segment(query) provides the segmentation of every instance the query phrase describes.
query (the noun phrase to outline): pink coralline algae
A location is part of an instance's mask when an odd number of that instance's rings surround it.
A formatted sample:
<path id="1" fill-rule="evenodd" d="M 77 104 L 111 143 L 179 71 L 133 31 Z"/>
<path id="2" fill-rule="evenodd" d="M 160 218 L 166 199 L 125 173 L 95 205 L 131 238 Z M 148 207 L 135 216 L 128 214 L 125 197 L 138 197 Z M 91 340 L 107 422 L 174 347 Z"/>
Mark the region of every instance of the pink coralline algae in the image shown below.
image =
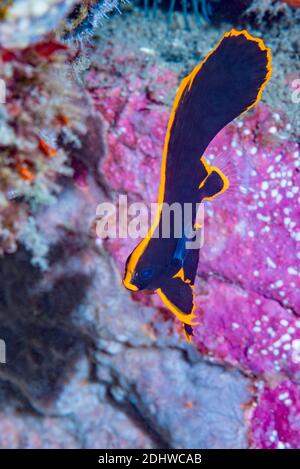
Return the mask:
<path id="1" fill-rule="evenodd" d="M 300 195 L 299 188 L 300 176 L 299 172 L 300 162 L 299 144 L 282 139 L 277 136 L 283 129 L 283 123 L 280 115 L 269 111 L 261 105 L 255 112 L 225 129 L 212 143 L 207 151 L 208 157 L 222 154 L 223 160 L 227 157 L 234 166 L 233 187 L 223 198 L 218 200 L 208 208 L 207 226 L 207 241 L 202 252 L 201 273 L 215 272 L 244 288 L 280 302 L 285 307 L 300 311 L 300 298 L 297 292 L 300 284 L 297 268 L 299 261 L 299 243 L 300 239 L 299 210 Z M 213 161 L 218 162 L 216 156 Z"/>
<path id="2" fill-rule="evenodd" d="M 149 66 L 146 72 L 133 54 L 120 56 L 108 70 L 111 50 L 106 50 L 104 54 L 105 63 L 96 70 L 91 71 L 88 78 L 88 87 L 93 99 L 95 109 L 100 112 L 110 127 L 107 137 L 107 156 L 103 162 L 101 169 L 110 185 L 114 190 L 129 194 L 135 199 L 143 198 L 147 201 L 156 202 L 159 180 L 161 152 L 170 111 L 162 104 L 172 95 L 177 84 L 177 76 L 169 70 L 162 70 L 156 66 Z M 125 79 L 118 70 L 126 70 Z"/>
<path id="3" fill-rule="evenodd" d="M 260 448 L 280 449 L 289 448 L 299 448 L 300 430 L 300 419 L 299 415 L 300 401 L 300 391 L 299 386 L 289 381 L 283 381 L 277 386 L 273 387 L 263 386 L 259 391 L 258 404 L 252 412 L 252 427 L 253 429 L 251 438 L 253 447 Z"/>
<path id="4" fill-rule="evenodd" d="M 300 320 L 296 318 L 278 303 L 270 299 L 264 298 L 249 290 L 244 290 L 232 284 L 227 284 L 222 280 L 212 277 L 204 285 L 200 283 L 198 301 L 199 306 L 198 310 L 199 322 L 195 334 L 195 341 L 210 354 L 235 366 L 241 367 L 244 371 L 258 375 L 263 374 L 266 379 L 271 379 L 276 375 L 279 379 L 281 374 L 294 377 L 299 380 L 300 376 Z"/>
<path id="5" fill-rule="evenodd" d="M 258 397 L 257 406 L 249 423 L 254 447 L 299 447 L 300 442 L 299 423 L 300 413 L 298 385 L 293 386 L 293 405 L 282 410 L 283 403 L 277 399 L 277 393 L 272 389 L 276 384 L 282 394 L 287 393 L 291 380 L 299 384 L 300 371 L 299 264 L 299 149 L 297 144 L 277 137 L 288 126 L 280 115 L 260 106 L 257 111 L 234 124 L 220 134 L 208 149 L 208 156 L 230 153 L 239 184 L 208 208 L 206 222 L 206 243 L 203 248 L 198 274 L 206 281 L 198 283 L 198 310 L 199 324 L 195 329 L 195 343 L 210 355 L 240 368 L 245 372 L 264 379 L 266 388 L 271 390 Z M 273 432 L 271 440 L 259 436 L 259 426 L 267 425 L 266 416 Z M 284 439 L 279 432 L 282 428 L 289 429 Z"/>
<path id="6" fill-rule="evenodd" d="M 204 353 L 218 361 L 237 367 L 255 380 L 253 401 L 247 415 L 251 446 L 262 448 L 300 447 L 300 292 L 299 270 L 300 248 L 299 204 L 300 158 L 299 145 L 287 137 L 291 126 L 280 112 L 260 103 L 255 110 L 243 116 L 223 130 L 214 140 L 206 151 L 206 157 L 228 175 L 231 186 L 225 195 L 206 205 L 205 242 L 201 254 L 196 285 L 197 314 L 199 323 L 195 328 L 194 344 Z M 155 66 L 132 54 L 118 53 L 114 61 L 108 60 L 112 51 L 106 50 L 101 64 L 89 73 L 87 85 L 95 110 L 99 111 L 107 123 L 107 152 L 100 169 L 111 187 L 120 193 L 126 193 L 131 201 L 156 202 L 163 144 L 172 100 L 179 82 L 178 77 L 167 68 Z M 112 253 L 121 269 L 136 240 L 108 239 L 106 246 Z M 146 298 L 146 303 L 162 308 L 160 300 L 154 297 Z"/>

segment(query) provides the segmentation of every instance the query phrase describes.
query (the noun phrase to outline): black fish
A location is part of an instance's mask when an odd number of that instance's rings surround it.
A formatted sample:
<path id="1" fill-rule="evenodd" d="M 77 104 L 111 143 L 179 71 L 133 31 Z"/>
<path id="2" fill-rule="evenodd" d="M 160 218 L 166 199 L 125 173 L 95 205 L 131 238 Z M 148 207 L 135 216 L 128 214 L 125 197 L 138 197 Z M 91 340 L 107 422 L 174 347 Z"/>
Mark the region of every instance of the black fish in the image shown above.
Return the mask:
<path id="1" fill-rule="evenodd" d="M 169 122 L 164 148 L 161 172 L 161 177 L 156 218 L 146 237 L 137 246 L 127 260 L 123 283 L 128 290 L 149 290 L 157 292 L 167 307 L 182 321 L 187 337 L 191 336 L 194 317 L 194 298 L 193 289 L 199 257 L 199 247 L 191 250 L 187 246 L 187 242 L 195 239 L 196 217 L 198 204 L 205 200 L 211 199 L 226 190 L 229 184 L 225 175 L 217 168 L 209 165 L 202 155 L 209 144 L 219 131 L 234 119 L 257 104 L 272 73 L 270 49 L 266 47 L 262 40 L 254 38 L 246 31 L 228 31 L 219 43 L 207 56 L 182 82 L 176 96 Z M 192 206 L 191 214 L 187 219 L 181 216 L 180 225 L 182 232 L 179 238 L 172 223 L 168 237 L 159 236 L 163 229 L 163 221 L 169 207 L 175 203 L 183 209 L 185 204 Z"/>

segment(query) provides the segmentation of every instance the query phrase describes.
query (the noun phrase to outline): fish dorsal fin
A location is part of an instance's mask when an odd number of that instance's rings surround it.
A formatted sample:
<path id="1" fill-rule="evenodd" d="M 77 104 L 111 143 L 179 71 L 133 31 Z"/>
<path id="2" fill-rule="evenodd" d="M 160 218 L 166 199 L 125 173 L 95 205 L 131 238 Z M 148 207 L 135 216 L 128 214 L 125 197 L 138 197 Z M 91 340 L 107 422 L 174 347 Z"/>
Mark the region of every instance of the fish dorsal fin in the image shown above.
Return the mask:
<path id="1" fill-rule="evenodd" d="M 177 318 L 185 324 L 190 325 L 196 324 L 193 321 L 195 317 L 194 310 L 195 309 L 194 298 L 193 286 L 189 283 L 183 279 L 182 269 L 180 269 L 179 273 L 173 277 L 165 280 L 161 288 L 157 289 L 157 292 L 160 297 L 165 305 L 170 309 Z"/>

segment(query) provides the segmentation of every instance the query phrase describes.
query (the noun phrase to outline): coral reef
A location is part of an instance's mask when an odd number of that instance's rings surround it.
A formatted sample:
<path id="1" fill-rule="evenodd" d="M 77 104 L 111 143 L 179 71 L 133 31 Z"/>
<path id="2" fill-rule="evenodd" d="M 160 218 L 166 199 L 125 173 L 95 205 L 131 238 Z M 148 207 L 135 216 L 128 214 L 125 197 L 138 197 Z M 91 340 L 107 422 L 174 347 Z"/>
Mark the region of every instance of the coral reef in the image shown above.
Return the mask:
<path id="1" fill-rule="evenodd" d="M 282 0 L 289 5 L 294 8 L 300 8 L 300 4 L 299 0 Z"/>
<path id="2" fill-rule="evenodd" d="M 221 0 L 193 0 L 190 2 L 183 0 L 178 1 L 174 0 L 153 0 L 153 2 L 145 0 L 135 2 L 143 5 L 145 16 L 148 17 L 156 18 L 157 14 L 159 8 L 167 11 L 166 20 L 168 28 L 171 26 L 175 10 L 181 10 L 185 28 L 189 29 L 191 25 L 191 17 L 190 13 L 192 13 L 196 25 L 201 26 L 205 22 L 218 21 L 226 19 L 237 20 L 247 8 L 250 4 L 252 0 L 233 0 L 229 2 Z"/>
<path id="3" fill-rule="evenodd" d="M 279 383 L 272 383 L 268 385 L 261 382 L 257 383 L 257 406 L 252 409 L 251 422 L 251 430 L 252 428 L 251 438 L 252 446 L 256 448 L 268 448 L 277 449 L 292 448 L 299 448 L 299 442 L 300 434 L 299 423 L 300 401 L 299 399 L 300 393 L 299 385 L 289 380 L 283 380 Z"/>
<path id="4" fill-rule="evenodd" d="M 16 248 L 16 242 L 19 237 L 26 238 L 26 217 L 35 211 L 39 205 L 54 203 L 56 194 L 60 189 L 57 179 L 63 175 L 72 175 L 72 170 L 66 149 L 67 144 L 75 146 L 80 144 L 77 135 L 85 132 L 85 110 L 81 103 L 83 99 L 70 76 L 69 55 L 66 47 L 56 42 L 52 41 L 38 44 L 21 52 L 12 52 L 2 49 L 0 55 L 1 78 L 6 84 L 6 102 L 1 107 L 1 149 L 0 172 L 1 191 L 0 212 L 1 239 L 0 252 L 13 252 Z"/>
<path id="5" fill-rule="evenodd" d="M 166 11 L 166 18 L 167 28 L 171 27 L 175 11 L 181 10 L 185 28 L 188 29 L 193 25 L 191 13 L 193 14 L 193 21 L 198 26 L 203 27 L 204 22 L 210 23 L 214 23 L 222 21 L 233 21 L 236 23 L 242 23 L 245 18 L 250 18 L 258 22 L 263 22 L 264 20 L 271 21 L 279 16 L 284 15 L 291 16 L 292 14 L 289 7 L 296 9 L 300 7 L 299 0 L 232 0 L 229 2 L 225 0 L 193 0 L 189 2 L 186 0 L 155 0 L 152 2 L 147 0 L 137 1 L 137 5 L 143 5 L 145 17 L 155 19 L 159 8 Z"/>
<path id="6" fill-rule="evenodd" d="M 32 0 L 5 0 L 3 5 L 0 10 L 0 43 L 2 47 L 14 48 L 15 47 L 26 47 L 42 39 L 45 34 L 51 32 L 56 28 L 75 2 L 72 0 L 43 0 L 43 2 Z"/>
<path id="7" fill-rule="evenodd" d="M 0 363 L 0 448 L 299 448 L 300 391 L 299 218 L 299 111 L 291 96 L 297 71 L 299 12 L 280 2 L 280 12 L 271 18 L 269 11 L 271 2 L 253 2 L 253 10 L 238 20 L 272 46 L 274 74 L 262 103 L 252 112 L 241 117 L 216 137 L 205 155 L 228 175 L 232 186 L 224 196 L 205 207 L 205 243 L 201 253 L 196 285 L 198 323 L 192 345 L 185 342 L 180 324 L 156 297 L 125 291 L 121 281 L 125 261 L 136 239 L 97 239 L 94 228 L 98 203 L 116 200 L 120 193 L 128 195 L 129 201 L 156 202 L 162 149 L 170 110 L 179 81 L 214 46 L 228 25 L 219 22 L 185 30 L 185 16 L 178 12 L 172 16 L 172 34 L 167 33 L 165 12 L 156 11 L 155 25 L 139 10 L 115 17 L 98 31 L 98 2 L 87 0 L 82 6 L 68 1 L 68 11 L 57 1 L 48 18 L 53 22 L 36 29 L 34 10 L 28 8 L 27 26 L 14 44 L 10 30 L 6 30 L 7 45 L 26 46 L 29 41 L 44 40 L 19 50 L 0 49 L 0 74 L 6 85 L 6 102 L 0 107 L 0 231 L 0 274 L 0 335 L 7 343 L 7 364 Z M 13 27 L 7 12 L 22 1 L 8 2 L 0 12 L 0 41 L 5 27 Z M 88 53 L 70 43 L 87 39 L 89 35 Z M 115 2 L 101 2 L 110 11 Z M 66 44 L 56 40 L 62 30 Z M 55 27 L 57 35 L 43 36 Z M 74 74 L 81 79 L 81 88 L 74 80 Z M 190 26 L 196 20 L 187 15 Z"/>
<path id="8" fill-rule="evenodd" d="M 5 448 L 146 448 L 191 447 L 196 448 L 228 447 L 245 448 L 247 444 L 241 404 L 250 398 L 247 388 L 249 380 L 237 371 L 227 371 L 222 367 L 202 359 L 200 354 L 177 335 L 173 322 L 154 308 L 144 306 L 131 299 L 121 285 L 120 276 L 107 252 L 93 240 L 86 230 L 94 216 L 97 204 L 107 198 L 90 173 L 85 188 L 69 186 L 59 195 L 57 203 L 38 214 L 37 221 L 51 246 L 51 269 L 43 274 L 31 265 L 29 255 L 21 251 L 0 261 L 1 274 L 6 279 L 3 288 L 0 336 L 7 337 L 10 346 L 7 352 L 7 365 L 1 365 L 0 447 Z M 221 404 L 219 398 L 221 390 L 225 398 Z M 96 148 L 98 140 L 97 136 L 91 146 Z M 17 298 L 13 293 L 14 288 L 20 292 Z M 185 421 L 184 433 L 181 425 Z"/>
<path id="9" fill-rule="evenodd" d="M 267 448 L 299 446 L 299 431 L 292 429 L 300 414 L 298 386 L 291 391 L 295 405 L 290 405 L 290 400 L 281 402 L 278 396 L 285 392 L 289 397 L 290 379 L 299 382 L 299 274 L 297 267 L 299 263 L 299 143 L 295 141 L 296 131 L 283 110 L 290 105 L 286 99 L 278 109 L 270 98 L 281 82 L 275 74 L 272 91 L 266 95 L 266 103 L 228 127 L 216 138 L 207 151 L 207 158 L 231 173 L 232 188 L 223 198 L 208 205 L 206 212 L 205 244 L 202 250 L 196 287 L 199 324 L 195 329 L 194 342 L 201 352 L 221 363 L 225 362 L 240 369 L 249 376 L 255 377 L 252 413 L 248 412 L 249 433 L 253 446 Z M 170 106 L 175 89 L 176 74 L 153 54 L 152 49 L 145 44 L 138 50 L 132 48 L 126 55 L 121 45 L 112 46 L 100 46 L 103 53 L 99 62 L 86 78 L 96 111 L 100 111 L 107 124 L 107 154 L 101 164 L 101 169 L 111 187 L 116 191 L 128 194 L 130 200 L 143 200 L 148 203 L 156 198 L 159 175 L 159 163 Z M 105 243 L 108 250 L 112 253 L 121 270 L 132 247 L 130 241 L 109 239 Z M 265 424 L 260 419 L 269 408 L 274 408 L 272 420 L 267 424 L 271 431 L 263 439 L 259 429 Z M 142 294 L 134 294 L 136 299 L 161 309 L 162 305 L 156 297 L 145 298 Z M 266 391 L 276 382 L 279 393 Z M 283 423 L 287 426 L 286 434 L 281 429 Z M 275 48 L 274 69 L 277 60 Z M 287 409 L 282 414 L 282 404 Z M 225 162 L 230 158 L 230 166 Z"/>
<path id="10" fill-rule="evenodd" d="M 101 22 L 105 18 L 113 11 L 120 11 L 119 7 L 122 2 L 126 4 L 126 0 L 105 0 L 101 1 L 93 0 L 85 0 L 81 3 L 76 0 L 45 0 L 41 2 L 34 0 L 5 0 L 3 5 L 0 8 L 0 43 L 2 47 L 13 48 L 24 48 L 40 41 L 49 33 L 53 36 L 55 32 L 57 37 L 61 40 L 71 42 L 82 41 L 91 36 L 96 28 Z"/>
<path id="11" fill-rule="evenodd" d="M 299 7 L 299 3 L 297 6 L 297 1 L 289 0 L 252 0 L 245 12 L 245 16 L 250 18 L 259 24 L 266 22 L 271 25 L 278 17 L 286 16 L 284 17 L 293 18 L 294 16 L 293 9 Z"/>
<path id="12" fill-rule="evenodd" d="M 82 2 L 76 2 L 75 8 L 71 12 L 65 21 L 60 34 L 61 39 L 65 41 L 79 41 L 81 42 L 90 37 L 94 32 L 97 27 L 111 12 L 116 11 L 120 12 L 119 8 L 121 1 L 119 0 L 106 0 L 102 1 L 94 0 L 86 0 Z M 125 3 L 126 3 L 126 0 L 121 0 Z"/>

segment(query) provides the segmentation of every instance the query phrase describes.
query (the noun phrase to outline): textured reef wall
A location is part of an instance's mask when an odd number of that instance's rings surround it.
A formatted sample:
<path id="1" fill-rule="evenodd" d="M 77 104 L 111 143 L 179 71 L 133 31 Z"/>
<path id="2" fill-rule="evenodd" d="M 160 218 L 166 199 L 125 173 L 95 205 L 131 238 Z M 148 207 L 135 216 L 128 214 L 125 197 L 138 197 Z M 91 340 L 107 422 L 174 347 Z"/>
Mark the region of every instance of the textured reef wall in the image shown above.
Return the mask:
<path id="1" fill-rule="evenodd" d="M 201 352 L 219 362 L 231 365 L 253 379 L 252 402 L 247 408 L 246 417 L 252 446 L 265 448 L 296 447 L 299 443 L 299 355 L 300 333 L 299 310 L 299 146 L 295 132 L 282 109 L 273 108 L 271 98 L 280 84 L 276 71 L 279 61 L 275 54 L 274 61 L 275 74 L 267 102 L 259 105 L 256 110 L 239 119 L 218 135 L 207 151 L 207 158 L 226 171 L 234 183 L 228 193 L 208 206 L 206 211 L 205 244 L 202 249 L 196 285 L 198 325 L 195 329 L 195 344 Z M 100 68 L 91 71 L 87 79 L 95 107 L 109 124 L 107 135 L 108 149 L 101 167 L 109 184 L 118 192 L 127 193 L 131 200 L 155 201 L 159 176 L 159 161 L 169 113 L 169 100 L 174 94 L 174 82 L 176 75 L 167 66 L 159 68 L 157 61 L 149 59 L 156 49 L 124 53 L 119 46 L 109 47 L 103 55 Z M 131 249 L 127 242 L 109 240 L 107 243 L 121 270 Z M 159 300 L 153 298 L 154 304 L 159 305 Z"/>
<path id="2" fill-rule="evenodd" d="M 102 201 L 116 201 L 119 193 L 127 194 L 130 201 L 156 202 L 162 148 L 172 102 L 180 79 L 213 47 L 230 24 L 202 24 L 197 29 L 195 17 L 189 16 L 190 30 L 186 30 L 182 13 L 174 12 L 168 31 L 164 14 L 157 12 L 154 24 L 138 12 L 130 12 L 102 24 L 87 47 L 78 52 L 74 45 L 61 43 L 61 31 L 72 30 L 73 12 L 55 35 L 24 50 L 1 49 L 1 76 L 8 85 L 6 104 L 1 106 L 1 198 L 0 202 L 1 238 L 0 336 L 7 342 L 7 364 L 1 364 L 0 447 L 67 448 L 186 447 L 203 448 L 300 448 L 300 414 L 299 179 L 300 155 L 298 126 L 299 106 L 291 99 L 297 67 L 299 15 L 279 1 L 276 20 L 270 14 L 270 2 L 255 2 L 240 22 L 253 33 L 260 34 L 273 49 L 274 76 L 261 104 L 220 133 L 207 150 L 207 158 L 226 172 L 232 184 L 228 192 L 205 208 L 205 243 L 201 253 L 196 286 L 198 324 L 192 344 L 187 344 L 181 333 L 181 326 L 155 296 L 128 293 L 120 284 L 125 261 L 137 240 L 96 239 L 95 230 L 96 207 Z M 89 9 L 98 2 L 87 2 Z"/>

